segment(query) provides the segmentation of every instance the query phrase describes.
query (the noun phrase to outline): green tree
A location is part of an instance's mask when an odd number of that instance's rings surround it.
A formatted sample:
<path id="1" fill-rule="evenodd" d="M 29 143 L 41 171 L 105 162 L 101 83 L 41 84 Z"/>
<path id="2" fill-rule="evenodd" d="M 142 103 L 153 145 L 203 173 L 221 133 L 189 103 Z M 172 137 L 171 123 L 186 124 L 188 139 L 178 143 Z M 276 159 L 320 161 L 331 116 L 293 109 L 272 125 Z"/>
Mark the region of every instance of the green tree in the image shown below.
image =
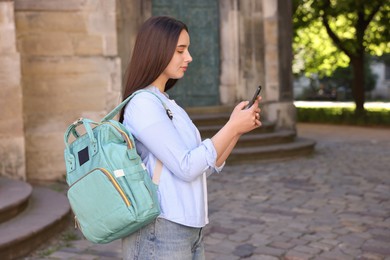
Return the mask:
<path id="1" fill-rule="evenodd" d="M 384 53 L 390 52 L 390 32 L 389 28 L 390 14 L 390 0 L 294 0 L 294 10 L 293 18 L 295 35 L 293 47 L 295 55 L 294 72 L 304 71 L 307 73 L 315 72 L 324 76 L 329 76 L 338 67 L 346 67 L 350 65 L 353 74 L 352 83 L 352 93 L 356 106 L 356 110 L 357 114 L 361 114 L 364 110 L 365 94 L 364 81 L 365 77 L 364 62 L 366 54 L 380 56 Z"/>

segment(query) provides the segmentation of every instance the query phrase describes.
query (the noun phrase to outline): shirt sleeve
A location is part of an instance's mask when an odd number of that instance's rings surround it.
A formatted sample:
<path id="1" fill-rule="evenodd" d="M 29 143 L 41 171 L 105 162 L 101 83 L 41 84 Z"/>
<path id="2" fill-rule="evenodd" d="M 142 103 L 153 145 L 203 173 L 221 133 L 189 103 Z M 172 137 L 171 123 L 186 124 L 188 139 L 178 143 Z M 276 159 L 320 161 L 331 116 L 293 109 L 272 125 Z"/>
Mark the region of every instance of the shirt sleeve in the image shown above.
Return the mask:
<path id="1" fill-rule="evenodd" d="M 218 168 L 216 165 L 213 167 L 208 167 L 205 171 L 207 177 L 209 177 L 211 174 L 216 173 L 220 173 L 224 167 L 226 162 L 222 162 L 224 163 L 220 166 Z"/>
<path id="2" fill-rule="evenodd" d="M 215 166 L 217 156 L 215 148 L 210 139 L 205 140 L 195 147 L 188 148 L 182 140 L 178 132 L 181 130 L 176 128 L 167 115 L 163 106 L 158 98 L 148 93 L 140 93 L 133 98 L 126 107 L 124 117 L 124 125 L 128 128 L 135 138 L 139 141 L 171 171 L 175 175 L 184 181 L 190 182 L 205 172 L 209 174 L 211 169 L 218 172 L 222 168 Z"/>

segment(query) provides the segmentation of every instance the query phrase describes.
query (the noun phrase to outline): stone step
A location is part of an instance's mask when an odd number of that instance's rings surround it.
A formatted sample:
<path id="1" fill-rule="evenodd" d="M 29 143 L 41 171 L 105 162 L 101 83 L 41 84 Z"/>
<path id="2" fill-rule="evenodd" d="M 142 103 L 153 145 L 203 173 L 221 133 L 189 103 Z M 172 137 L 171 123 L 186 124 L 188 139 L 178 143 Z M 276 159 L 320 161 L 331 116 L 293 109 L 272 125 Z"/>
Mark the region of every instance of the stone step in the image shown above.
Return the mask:
<path id="1" fill-rule="evenodd" d="M 236 147 L 232 152 L 227 161 L 227 162 L 232 164 L 245 163 L 249 162 L 277 160 L 288 159 L 296 157 L 309 155 L 314 151 L 315 141 L 307 139 L 301 138 L 295 138 L 294 142 L 263 146 L 245 147 Z"/>
<path id="2" fill-rule="evenodd" d="M 230 114 L 231 113 L 213 113 L 209 114 L 196 114 L 190 115 L 190 117 L 194 124 L 199 127 L 203 126 L 218 125 L 222 126 L 229 120 Z"/>
<path id="3" fill-rule="evenodd" d="M 267 133 L 269 132 L 263 133 L 250 133 L 242 135 L 239 140 L 236 146 L 237 147 L 243 147 L 264 146 L 272 145 L 276 144 L 289 143 L 294 141 L 296 136 L 296 132 L 295 131 L 287 130 L 278 130 L 278 131 Z"/>
<path id="4" fill-rule="evenodd" d="M 314 150 L 315 142 L 311 140 L 297 138 L 295 130 L 277 130 L 274 123 L 263 121 L 262 126 L 242 136 L 229 157 L 228 162 L 233 164 L 265 160 L 278 160 L 311 154 Z M 194 108 L 188 112 L 192 120 L 199 130 L 203 139 L 206 138 L 210 138 L 216 134 L 229 119 L 232 108 L 224 107 L 208 107 L 204 108 Z"/>
<path id="5" fill-rule="evenodd" d="M 0 224 L 0 259 L 5 260 L 18 258 L 24 256 L 45 242 L 51 237 L 61 231 L 69 225 L 70 217 L 70 207 L 66 196 L 60 193 L 51 190 L 47 188 L 34 186 L 30 198 L 29 203 L 25 210 L 6 222 Z"/>
<path id="6" fill-rule="evenodd" d="M 215 124 L 215 125 L 210 124 L 208 125 L 197 126 L 197 127 L 200 132 L 203 139 L 205 138 L 209 138 L 213 136 L 221 129 L 223 125 L 219 125 Z M 250 132 L 253 134 L 265 133 L 269 133 L 275 131 L 275 126 L 273 123 L 267 122 L 262 122 L 262 126 Z"/>
<path id="7" fill-rule="evenodd" d="M 28 200 L 32 192 L 32 188 L 31 185 L 25 182 L 0 177 L 0 224 L 16 216 L 26 208 L 28 204 Z"/>
<path id="8" fill-rule="evenodd" d="M 230 113 L 212 113 L 208 114 L 190 114 L 190 117 L 193 122 L 197 127 L 208 126 L 213 126 L 218 125 L 221 127 L 228 121 L 230 117 Z M 271 123 L 262 120 L 263 126 L 266 127 L 274 127 L 275 125 Z"/>

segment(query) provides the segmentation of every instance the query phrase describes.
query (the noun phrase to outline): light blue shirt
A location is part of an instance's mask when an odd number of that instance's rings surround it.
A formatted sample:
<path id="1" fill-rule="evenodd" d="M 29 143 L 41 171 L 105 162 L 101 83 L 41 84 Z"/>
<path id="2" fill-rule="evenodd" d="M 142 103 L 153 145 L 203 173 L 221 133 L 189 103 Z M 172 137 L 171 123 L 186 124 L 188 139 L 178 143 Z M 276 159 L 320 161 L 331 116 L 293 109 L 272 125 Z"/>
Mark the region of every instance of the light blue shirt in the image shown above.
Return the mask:
<path id="1" fill-rule="evenodd" d="M 208 223 L 207 188 L 206 177 L 215 172 L 220 172 L 224 165 L 216 167 L 217 154 L 211 139 L 201 140 L 200 133 L 185 111 L 165 94 L 161 93 L 156 87 L 151 86 L 145 89 L 155 93 L 160 97 L 173 114 L 172 120 L 168 117 L 164 108 L 159 99 L 152 94 L 146 92 L 142 92 L 134 96 L 125 109 L 123 124 L 127 127 L 134 136 L 137 149 L 151 176 L 153 172 L 158 158 L 163 164 L 158 190 L 161 212 L 161 217 L 176 223 L 192 227 L 203 227 Z"/>

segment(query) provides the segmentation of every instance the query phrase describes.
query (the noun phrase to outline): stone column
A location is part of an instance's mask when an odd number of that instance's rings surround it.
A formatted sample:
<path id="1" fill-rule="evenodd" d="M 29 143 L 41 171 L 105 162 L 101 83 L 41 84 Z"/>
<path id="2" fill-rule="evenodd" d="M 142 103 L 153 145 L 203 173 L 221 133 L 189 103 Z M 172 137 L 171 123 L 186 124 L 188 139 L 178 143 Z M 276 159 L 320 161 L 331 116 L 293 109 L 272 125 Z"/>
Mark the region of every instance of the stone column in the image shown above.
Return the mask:
<path id="1" fill-rule="evenodd" d="M 277 128 L 291 129 L 295 129 L 295 108 L 293 104 L 292 87 L 292 80 L 291 61 L 292 57 L 291 46 L 292 39 L 291 35 L 292 31 L 291 25 L 292 21 L 291 14 L 291 1 L 275 0 L 262 0 L 264 21 L 264 46 L 265 82 L 265 90 L 263 93 L 264 100 L 263 111 L 264 117 L 269 121 L 276 123 Z"/>
<path id="2" fill-rule="evenodd" d="M 17 37 L 17 43 L 22 59 L 22 80 L 23 87 L 27 169 L 27 178 L 31 180 L 56 180 L 62 178 L 65 173 L 65 167 L 63 159 L 63 152 L 64 146 L 63 135 L 68 125 L 81 116 L 98 120 L 120 100 L 121 86 L 121 67 L 117 50 L 116 27 L 116 0 L 15 0 Z"/>
<path id="3" fill-rule="evenodd" d="M 223 105 L 229 105 L 234 104 L 237 99 L 237 91 L 240 84 L 239 55 L 239 19 L 238 0 L 219 0 L 220 18 L 220 64 L 221 68 L 220 77 L 220 100 Z"/>
<path id="4" fill-rule="evenodd" d="M 26 180 L 25 161 L 25 145 L 23 121 L 21 76 L 20 61 L 20 55 L 17 51 L 16 46 L 14 13 L 14 1 L 0 1 L 0 85 L 1 89 L 0 104 L 1 109 L 0 132 L 0 175 L 7 176 L 16 179 Z"/>
<path id="5" fill-rule="evenodd" d="M 241 86 L 238 97 L 239 100 L 247 100 L 251 98 L 258 85 L 264 85 L 265 78 L 264 63 L 264 41 L 267 41 L 267 37 L 263 31 L 263 12 L 261 2 L 258 0 L 242 0 L 240 3 L 240 40 L 239 44 L 240 48 L 240 66 Z"/>

